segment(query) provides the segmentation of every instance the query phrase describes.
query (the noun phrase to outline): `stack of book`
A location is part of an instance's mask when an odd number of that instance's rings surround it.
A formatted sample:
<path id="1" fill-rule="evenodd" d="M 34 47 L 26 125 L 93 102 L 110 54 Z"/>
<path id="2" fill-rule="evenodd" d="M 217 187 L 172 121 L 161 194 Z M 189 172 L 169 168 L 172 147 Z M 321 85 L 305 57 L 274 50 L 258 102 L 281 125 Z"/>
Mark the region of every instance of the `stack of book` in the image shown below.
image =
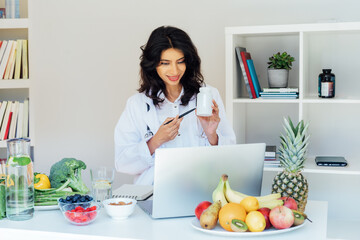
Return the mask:
<path id="1" fill-rule="evenodd" d="M 6 40 L 0 41 L 0 79 L 28 79 L 28 41 L 23 39 L 19 39 L 17 40 Z"/>
<path id="2" fill-rule="evenodd" d="M 261 92 L 260 93 L 261 98 L 266 99 L 297 99 L 298 97 L 298 88 L 263 88 L 263 91 Z"/>
<path id="3" fill-rule="evenodd" d="M 29 137 L 29 130 L 28 126 L 29 122 L 29 101 L 25 100 L 24 102 L 14 101 L 6 101 L 0 102 L 0 141 L 15 138 L 25 137 Z"/>
<path id="4" fill-rule="evenodd" d="M 264 167 L 278 167 L 280 166 L 280 162 L 276 157 L 276 146 L 271 145 L 267 145 L 266 148 L 265 152 Z"/>
<path id="5" fill-rule="evenodd" d="M 246 88 L 250 98 L 253 99 L 260 97 L 261 88 L 255 69 L 254 63 L 249 52 L 246 51 L 246 48 L 242 47 L 236 47 L 235 49 L 236 53 L 239 63 L 241 71 L 244 81 Z"/>

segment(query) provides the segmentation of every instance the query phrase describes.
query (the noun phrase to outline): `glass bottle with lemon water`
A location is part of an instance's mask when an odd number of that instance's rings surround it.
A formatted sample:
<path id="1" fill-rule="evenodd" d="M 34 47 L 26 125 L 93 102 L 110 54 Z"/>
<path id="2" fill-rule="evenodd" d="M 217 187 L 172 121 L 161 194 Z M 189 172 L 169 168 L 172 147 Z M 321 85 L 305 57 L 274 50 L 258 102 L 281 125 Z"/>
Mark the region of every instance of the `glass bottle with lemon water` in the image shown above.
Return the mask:
<path id="1" fill-rule="evenodd" d="M 6 178 L 5 182 L 6 186 L 6 213 L 8 219 L 18 221 L 30 219 L 33 217 L 34 209 L 34 184 L 33 163 L 30 157 L 30 139 L 24 138 L 19 138 L 15 139 L 7 140 L 7 151 L 6 174 Z"/>
<path id="2" fill-rule="evenodd" d="M 90 170 L 90 174 L 92 186 L 92 193 L 94 200 L 98 202 L 102 202 L 104 200 L 112 197 L 112 187 L 111 185 L 114 179 L 114 172 L 115 172 L 113 168 L 99 167 L 100 168 L 95 168 Z"/>

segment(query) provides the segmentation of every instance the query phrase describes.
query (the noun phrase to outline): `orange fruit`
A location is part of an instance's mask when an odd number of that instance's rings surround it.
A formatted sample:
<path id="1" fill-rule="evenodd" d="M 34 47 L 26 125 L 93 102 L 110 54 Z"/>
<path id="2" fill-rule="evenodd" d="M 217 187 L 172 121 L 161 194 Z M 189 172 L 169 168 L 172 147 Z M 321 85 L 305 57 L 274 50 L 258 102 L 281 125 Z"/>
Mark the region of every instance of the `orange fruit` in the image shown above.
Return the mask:
<path id="1" fill-rule="evenodd" d="M 266 226 L 266 223 L 265 218 L 262 213 L 261 213 L 258 211 L 252 211 L 247 214 L 245 222 L 251 232 L 260 232 L 264 230 Z"/>
<path id="2" fill-rule="evenodd" d="M 232 231 L 231 227 L 231 223 L 232 219 L 238 219 L 244 221 L 245 221 L 246 216 L 246 212 L 245 210 L 240 204 L 236 203 L 228 203 L 222 207 L 219 212 L 219 223 L 224 229 L 228 231 Z"/>
<path id="3" fill-rule="evenodd" d="M 256 197 L 250 196 L 246 197 L 240 202 L 241 207 L 242 205 L 248 214 L 250 212 L 252 211 L 255 211 L 259 209 L 259 203 Z"/>

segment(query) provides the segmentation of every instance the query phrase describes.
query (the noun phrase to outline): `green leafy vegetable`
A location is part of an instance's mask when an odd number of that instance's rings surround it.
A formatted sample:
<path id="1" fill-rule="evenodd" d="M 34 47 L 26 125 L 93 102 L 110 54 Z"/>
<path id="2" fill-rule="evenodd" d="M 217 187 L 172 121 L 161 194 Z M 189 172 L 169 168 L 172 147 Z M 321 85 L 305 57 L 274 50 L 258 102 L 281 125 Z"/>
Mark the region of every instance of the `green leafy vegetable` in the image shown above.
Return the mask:
<path id="1" fill-rule="evenodd" d="M 0 219 L 5 218 L 6 216 L 6 199 L 5 186 L 4 184 L 0 184 Z"/>
<path id="2" fill-rule="evenodd" d="M 81 171 L 86 169 L 86 165 L 83 161 L 72 158 L 63 158 L 62 160 L 52 165 L 50 172 L 49 179 L 53 188 L 57 188 L 63 185 L 65 182 L 70 181 L 68 185 L 70 187 L 75 191 L 84 193 L 85 195 L 89 190 L 83 181 L 81 175 Z"/>

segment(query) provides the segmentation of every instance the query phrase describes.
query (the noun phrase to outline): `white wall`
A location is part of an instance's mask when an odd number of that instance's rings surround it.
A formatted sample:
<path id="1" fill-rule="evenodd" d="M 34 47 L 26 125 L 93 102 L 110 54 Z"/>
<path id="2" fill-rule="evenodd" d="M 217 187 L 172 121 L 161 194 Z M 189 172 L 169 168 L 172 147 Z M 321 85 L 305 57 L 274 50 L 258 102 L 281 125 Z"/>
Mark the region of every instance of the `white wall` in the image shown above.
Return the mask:
<path id="1" fill-rule="evenodd" d="M 35 139 L 36 143 L 35 158 L 36 170 L 49 173 L 50 165 L 64 157 L 75 157 L 86 162 L 89 168 L 96 165 L 113 166 L 114 151 L 113 130 L 129 96 L 135 93 L 138 85 L 140 46 L 144 44 L 153 29 L 162 25 L 172 25 L 182 28 L 191 36 L 199 51 L 202 61 L 203 73 L 207 83 L 218 88 L 224 100 L 225 89 L 224 30 L 225 26 L 308 23 L 326 20 L 349 21 L 360 21 L 360 1 L 322 0 L 318 1 L 308 0 L 255 0 L 251 1 L 237 0 L 184 0 L 180 1 L 158 0 L 30 0 L 30 9 L 31 29 L 29 33 L 30 57 L 30 75 L 33 82 L 33 97 L 35 120 Z M 116 186 L 132 181 L 132 177 L 117 173 L 115 181 Z M 89 184 L 89 175 L 87 170 L 84 175 L 85 181 Z"/>

